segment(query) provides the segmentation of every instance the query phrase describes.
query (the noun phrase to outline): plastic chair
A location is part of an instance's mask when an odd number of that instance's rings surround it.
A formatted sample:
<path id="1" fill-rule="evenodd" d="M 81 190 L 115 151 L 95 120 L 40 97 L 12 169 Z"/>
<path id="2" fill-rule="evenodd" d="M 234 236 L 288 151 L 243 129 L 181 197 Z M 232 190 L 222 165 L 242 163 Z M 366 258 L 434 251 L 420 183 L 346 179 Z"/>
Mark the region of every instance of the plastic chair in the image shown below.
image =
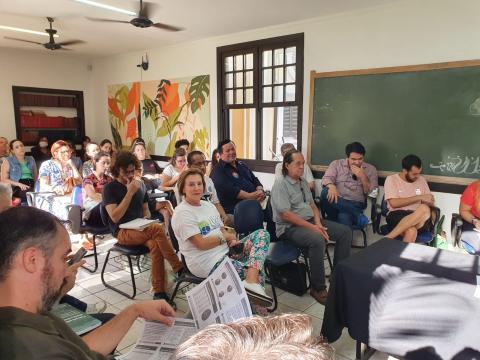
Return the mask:
<path id="1" fill-rule="evenodd" d="M 388 234 L 392 229 L 387 225 L 389 224 L 380 225 L 382 222 L 382 218 L 386 218 L 388 211 L 388 207 L 387 202 L 383 196 L 382 199 L 381 204 L 375 204 L 375 210 L 376 214 L 373 223 L 373 232 L 384 236 Z M 422 231 L 417 234 L 416 243 L 429 245 L 432 242 L 434 235 L 431 231 Z M 437 212 L 436 217 L 433 227 L 434 229 L 436 224 L 440 218 L 440 209 L 436 208 L 432 208 Z M 399 236 L 398 240 L 402 240 Z"/>
<path id="2" fill-rule="evenodd" d="M 480 244 L 477 236 L 470 236 L 466 232 L 474 231 L 472 226 L 474 225 L 464 222 L 459 213 L 453 213 L 451 221 L 451 230 L 452 238 L 454 241 L 454 246 L 461 247 L 466 250 L 468 254 L 475 255 L 480 255 Z"/>
<path id="3" fill-rule="evenodd" d="M 360 231 L 362 235 L 363 241 L 363 246 L 352 245 L 353 248 L 366 248 L 368 245 L 367 236 L 366 232 L 369 224 L 367 224 L 363 227 L 354 224 L 350 226 L 352 233 L 356 231 Z M 328 218 L 327 214 L 322 205 L 322 201 L 320 197 L 315 197 L 314 199 L 316 204 L 320 211 L 323 218 L 328 220 L 335 221 Z M 375 217 L 375 213 L 376 197 L 370 197 L 369 195 L 368 199 L 371 203 L 370 221 L 373 224 Z"/>
<path id="4" fill-rule="evenodd" d="M 117 242 L 108 250 L 101 273 L 101 280 L 104 286 L 130 299 L 134 299 L 136 295 L 135 273 L 133 269 L 132 257 L 136 257 L 137 261 L 138 274 L 142 272 L 142 270 L 140 267 L 140 257 L 149 253 L 149 249 L 144 246 L 130 246 L 122 245 Z M 104 275 L 106 267 L 112 252 L 118 253 L 117 257 L 122 255 L 126 257 L 128 261 L 131 278 L 132 285 L 133 289 L 133 293 L 134 294 L 130 295 L 115 287 L 109 284 L 105 280 Z M 108 214 L 103 203 L 100 206 L 100 212 L 102 219 L 104 225 L 108 226 L 109 221 Z"/>

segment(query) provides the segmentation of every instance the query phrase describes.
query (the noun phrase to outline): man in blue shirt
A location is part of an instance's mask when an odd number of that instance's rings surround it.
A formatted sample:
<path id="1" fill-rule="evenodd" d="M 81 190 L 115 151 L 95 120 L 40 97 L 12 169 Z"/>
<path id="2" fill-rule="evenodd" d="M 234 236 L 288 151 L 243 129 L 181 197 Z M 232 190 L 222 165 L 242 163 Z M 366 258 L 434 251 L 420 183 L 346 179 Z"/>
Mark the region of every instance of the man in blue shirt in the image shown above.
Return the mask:
<path id="1" fill-rule="evenodd" d="M 227 214 L 233 214 L 235 205 L 242 200 L 249 199 L 253 199 L 261 202 L 265 199 L 265 195 L 262 184 L 249 168 L 242 162 L 237 160 L 235 144 L 229 138 L 220 142 L 218 148 L 220 156 L 219 162 L 214 168 L 210 176 L 214 183 L 221 204 Z"/>

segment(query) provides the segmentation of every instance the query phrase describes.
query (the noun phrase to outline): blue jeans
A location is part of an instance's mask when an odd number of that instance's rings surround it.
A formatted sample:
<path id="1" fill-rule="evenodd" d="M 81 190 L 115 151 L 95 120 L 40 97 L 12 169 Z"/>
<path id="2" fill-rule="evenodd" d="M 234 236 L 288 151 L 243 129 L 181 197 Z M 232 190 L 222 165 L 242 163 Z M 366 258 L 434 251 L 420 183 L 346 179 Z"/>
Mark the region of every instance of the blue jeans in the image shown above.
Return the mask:
<path id="1" fill-rule="evenodd" d="M 358 216 L 363 213 L 367 205 L 367 202 L 359 202 L 355 201 L 347 200 L 339 196 L 337 202 L 330 203 L 327 198 L 328 188 L 324 187 L 321 193 L 321 206 L 326 215 L 326 218 L 333 221 L 338 222 L 347 226 L 351 227 L 356 224 Z"/>

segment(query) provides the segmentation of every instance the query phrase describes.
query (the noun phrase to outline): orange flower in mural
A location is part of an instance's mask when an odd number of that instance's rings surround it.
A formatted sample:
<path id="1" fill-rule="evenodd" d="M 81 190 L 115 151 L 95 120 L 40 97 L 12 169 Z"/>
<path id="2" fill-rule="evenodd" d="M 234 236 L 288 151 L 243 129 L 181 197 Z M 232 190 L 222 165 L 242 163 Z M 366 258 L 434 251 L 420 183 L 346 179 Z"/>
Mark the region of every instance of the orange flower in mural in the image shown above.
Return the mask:
<path id="1" fill-rule="evenodd" d="M 136 119 L 132 119 L 127 122 L 127 125 L 126 138 L 129 138 L 133 140 L 133 139 L 137 137 L 137 123 Z"/>
<path id="2" fill-rule="evenodd" d="M 109 109 L 115 117 L 120 118 L 118 119 L 122 118 L 122 115 L 120 110 L 118 106 L 118 104 L 114 98 L 110 98 L 109 96 L 108 101 L 108 105 Z"/>
<path id="3" fill-rule="evenodd" d="M 126 115 L 129 114 L 135 109 L 135 116 L 138 117 L 139 110 L 139 106 L 140 87 L 140 83 L 138 82 L 134 82 L 129 92 L 128 97 L 127 107 L 125 113 Z"/>
<path id="4" fill-rule="evenodd" d="M 178 91 L 179 83 L 174 83 L 170 84 L 166 82 L 163 86 L 163 90 L 161 94 L 159 93 L 160 96 L 157 96 L 157 102 L 160 106 L 161 110 L 166 116 L 170 116 L 179 106 L 180 101 Z"/>

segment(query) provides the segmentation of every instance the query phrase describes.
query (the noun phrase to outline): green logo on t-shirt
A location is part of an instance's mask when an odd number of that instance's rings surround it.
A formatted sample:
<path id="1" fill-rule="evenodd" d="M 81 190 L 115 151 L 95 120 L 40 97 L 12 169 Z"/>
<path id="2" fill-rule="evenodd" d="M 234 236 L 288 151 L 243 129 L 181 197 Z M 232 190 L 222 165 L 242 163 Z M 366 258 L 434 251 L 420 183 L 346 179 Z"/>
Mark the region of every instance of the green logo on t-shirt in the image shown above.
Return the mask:
<path id="1" fill-rule="evenodd" d="M 211 230 L 211 228 L 208 222 L 206 221 L 202 221 L 198 223 L 199 228 L 202 235 L 207 235 Z"/>

